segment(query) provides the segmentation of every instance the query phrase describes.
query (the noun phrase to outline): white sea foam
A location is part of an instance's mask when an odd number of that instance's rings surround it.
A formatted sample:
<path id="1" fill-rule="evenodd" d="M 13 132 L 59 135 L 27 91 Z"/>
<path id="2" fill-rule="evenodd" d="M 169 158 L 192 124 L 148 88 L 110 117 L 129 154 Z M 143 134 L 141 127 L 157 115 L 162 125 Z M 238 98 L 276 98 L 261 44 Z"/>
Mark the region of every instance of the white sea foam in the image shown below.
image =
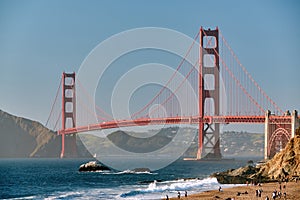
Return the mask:
<path id="1" fill-rule="evenodd" d="M 115 190 L 108 188 L 104 189 L 90 189 L 77 191 L 63 192 L 59 192 L 52 194 L 52 195 L 41 199 L 49 200 L 64 199 L 116 199 L 115 197 L 118 195 Z"/>
<path id="2" fill-rule="evenodd" d="M 104 171 L 96 171 L 96 172 L 104 174 L 114 175 L 125 174 L 146 174 L 155 175 L 159 173 L 157 173 L 146 171 L 140 171 L 138 172 L 130 170 L 125 170 L 123 171 L 118 172 Z"/>
<path id="3" fill-rule="evenodd" d="M 120 197 L 124 198 L 128 198 L 140 196 L 142 195 L 143 197 L 148 194 L 152 194 L 161 195 L 167 193 L 175 194 L 178 191 L 189 191 L 189 193 L 199 192 L 201 191 L 217 189 L 220 185 L 217 181 L 217 179 L 215 178 L 207 178 L 202 180 L 196 179 L 182 180 L 184 179 L 173 181 L 168 181 L 157 183 L 159 182 L 153 181 L 155 182 L 149 184 L 147 188 L 133 190 L 121 194 Z"/>
<path id="4" fill-rule="evenodd" d="M 45 200 L 63 199 L 71 199 L 71 198 L 73 199 L 77 197 L 80 197 L 85 194 L 84 193 L 83 191 L 71 191 L 69 192 L 60 192 L 52 195 L 45 198 Z"/>
<path id="5" fill-rule="evenodd" d="M 175 197 L 177 196 L 177 192 L 180 192 L 183 196 L 186 190 L 189 194 L 197 193 L 210 190 L 215 190 L 219 188 L 220 185 L 224 188 L 233 187 L 238 185 L 231 184 L 227 184 L 225 185 L 219 184 L 216 178 L 207 178 L 202 180 L 198 179 L 178 180 L 171 181 L 157 182 L 155 181 L 151 183 L 146 187 L 144 188 L 140 188 L 127 192 L 120 194 L 119 198 L 122 199 L 130 200 L 141 199 L 161 199 L 166 197 L 167 194 L 170 197 Z"/>
<path id="6" fill-rule="evenodd" d="M 35 199 L 45 199 L 49 200 L 56 199 L 108 199 L 131 200 L 144 199 L 146 200 L 161 199 L 166 197 L 167 194 L 170 197 L 176 197 L 178 190 L 183 196 L 185 191 L 186 191 L 190 194 L 211 190 L 218 189 L 219 185 L 224 188 L 228 187 L 232 187 L 235 185 L 222 185 L 218 183 L 216 178 L 207 178 L 202 180 L 198 179 L 192 179 L 184 180 L 184 179 L 159 182 L 155 181 L 147 185 L 126 185 L 114 188 L 95 188 L 80 190 L 65 192 L 60 192 L 54 193 L 49 196 L 41 198 L 37 198 L 35 195 Z M 132 173 L 127 171 L 123 171 L 123 173 Z"/>
<path id="7" fill-rule="evenodd" d="M 37 199 L 37 196 L 33 195 L 34 196 L 29 196 L 14 198 L 9 198 L 14 200 L 25 199 Z"/>

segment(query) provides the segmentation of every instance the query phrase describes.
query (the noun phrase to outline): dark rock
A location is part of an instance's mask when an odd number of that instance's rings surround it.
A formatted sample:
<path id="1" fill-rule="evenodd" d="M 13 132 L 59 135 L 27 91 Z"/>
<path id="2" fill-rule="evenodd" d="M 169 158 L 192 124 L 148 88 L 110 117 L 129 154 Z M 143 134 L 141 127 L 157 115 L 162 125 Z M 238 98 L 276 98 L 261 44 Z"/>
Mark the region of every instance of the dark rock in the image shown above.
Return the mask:
<path id="1" fill-rule="evenodd" d="M 138 172 L 151 172 L 149 168 L 136 168 L 131 171 Z"/>
<path id="2" fill-rule="evenodd" d="M 251 175 L 259 171 L 258 170 L 258 169 L 250 165 L 248 166 L 239 168 L 234 170 L 232 169 L 225 171 L 226 172 L 214 173 L 212 176 L 217 178 L 218 182 L 224 184 L 244 184 L 248 181 L 249 182 L 253 181 L 253 178 L 250 178 L 250 174 Z"/>
<path id="3" fill-rule="evenodd" d="M 107 167 L 103 165 L 99 164 L 95 161 L 90 161 L 90 162 L 83 164 L 79 167 L 79 171 L 81 172 L 86 171 L 110 171 L 110 168 Z"/>
<path id="4" fill-rule="evenodd" d="M 145 181 L 139 181 L 140 184 L 148 184 L 153 183 L 153 180 L 149 180 Z M 161 179 L 159 179 L 154 181 L 158 182 L 163 182 L 163 180 Z"/>
<path id="5" fill-rule="evenodd" d="M 253 160 L 250 160 L 246 163 L 251 164 L 253 165 L 254 164 Z"/>

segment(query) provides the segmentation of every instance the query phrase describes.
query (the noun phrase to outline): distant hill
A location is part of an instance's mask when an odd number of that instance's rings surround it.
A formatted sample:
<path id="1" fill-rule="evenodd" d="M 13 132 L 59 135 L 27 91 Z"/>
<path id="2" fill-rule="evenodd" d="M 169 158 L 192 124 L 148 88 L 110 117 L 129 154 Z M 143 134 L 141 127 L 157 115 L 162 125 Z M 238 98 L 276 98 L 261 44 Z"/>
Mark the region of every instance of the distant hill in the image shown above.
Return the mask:
<path id="1" fill-rule="evenodd" d="M 239 157 L 263 157 L 264 151 L 264 134 L 260 133 L 239 132 L 232 131 L 228 131 L 221 134 L 221 143 L 220 143 L 222 155 L 228 156 Z"/>
<path id="2" fill-rule="evenodd" d="M 220 143 L 221 153 L 223 157 L 263 157 L 264 149 L 264 135 L 260 133 L 239 132 L 231 131 L 226 131 L 228 132 L 221 133 L 220 136 Z M 198 146 L 197 145 L 198 137 L 196 136 L 193 143 L 189 149 L 185 153 L 184 157 L 193 157 L 196 155 Z"/>
<path id="3" fill-rule="evenodd" d="M 134 132 L 130 132 L 126 133 L 121 131 L 117 131 L 112 133 L 107 136 L 115 145 L 125 150 L 138 153 L 149 152 L 153 151 L 162 147 L 168 144 L 177 133 L 179 127 L 170 127 L 168 128 L 164 128 L 158 131 L 156 130 L 151 130 L 143 135 L 149 135 L 152 137 L 143 138 L 139 138 L 139 134 Z M 226 157 L 263 157 L 264 135 L 260 133 L 236 132 L 225 132 L 220 135 L 220 143 L 222 155 Z M 81 138 L 85 143 L 89 145 L 90 149 L 96 151 L 100 143 L 103 145 L 108 145 L 110 144 L 105 144 L 104 140 L 98 137 L 91 135 L 82 135 Z M 183 157 L 196 157 L 197 150 L 198 146 L 198 139 L 197 134 L 188 150 L 184 153 Z M 192 128 L 181 128 L 181 134 L 192 132 L 197 132 L 197 130 Z M 183 145 L 186 141 L 177 141 L 176 145 Z M 154 138 L 152 131 L 157 132 Z M 131 137 L 135 135 L 138 137 Z"/>
<path id="4" fill-rule="evenodd" d="M 5 112 L 1 110 L 0 111 L 0 158 L 14 158 L 37 157 L 58 157 L 60 152 L 60 143 L 61 145 L 60 137 L 57 137 L 56 133 L 48 129 L 38 122 L 23 118 L 14 116 Z"/>

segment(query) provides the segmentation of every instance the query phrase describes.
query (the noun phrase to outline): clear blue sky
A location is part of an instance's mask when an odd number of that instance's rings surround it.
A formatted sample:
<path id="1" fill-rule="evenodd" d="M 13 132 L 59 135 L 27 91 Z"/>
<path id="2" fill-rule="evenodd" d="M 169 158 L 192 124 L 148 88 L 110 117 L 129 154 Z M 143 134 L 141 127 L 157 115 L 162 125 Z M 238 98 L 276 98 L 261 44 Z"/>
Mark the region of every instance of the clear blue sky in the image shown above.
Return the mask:
<path id="1" fill-rule="evenodd" d="M 193 37 L 201 26 L 208 27 L 218 26 L 243 64 L 269 96 L 283 109 L 300 109 L 300 65 L 298 60 L 300 51 L 300 5 L 299 1 L 201 1 L 106 1 L 71 1 L 67 0 L 31 1 L 0 0 L 0 109 L 16 115 L 25 117 L 45 123 L 61 76 L 62 71 L 77 71 L 83 60 L 92 49 L 102 41 L 112 35 L 131 28 L 150 26 L 164 27 L 174 29 Z"/>

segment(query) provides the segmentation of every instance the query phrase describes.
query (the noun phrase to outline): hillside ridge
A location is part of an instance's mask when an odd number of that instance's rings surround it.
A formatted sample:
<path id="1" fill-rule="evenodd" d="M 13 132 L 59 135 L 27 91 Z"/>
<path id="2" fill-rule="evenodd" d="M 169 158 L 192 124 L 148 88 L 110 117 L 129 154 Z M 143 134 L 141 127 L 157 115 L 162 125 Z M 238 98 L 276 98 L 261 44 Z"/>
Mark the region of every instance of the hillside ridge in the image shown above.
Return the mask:
<path id="1" fill-rule="evenodd" d="M 0 145 L 0 157 L 14 158 L 16 157 L 20 158 L 29 157 L 58 157 L 60 148 L 60 139 L 55 132 L 52 131 L 45 127 L 39 122 L 24 118 L 12 115 L 4 111 L 0 110 L 0 138 L 1 136 Z"/>

